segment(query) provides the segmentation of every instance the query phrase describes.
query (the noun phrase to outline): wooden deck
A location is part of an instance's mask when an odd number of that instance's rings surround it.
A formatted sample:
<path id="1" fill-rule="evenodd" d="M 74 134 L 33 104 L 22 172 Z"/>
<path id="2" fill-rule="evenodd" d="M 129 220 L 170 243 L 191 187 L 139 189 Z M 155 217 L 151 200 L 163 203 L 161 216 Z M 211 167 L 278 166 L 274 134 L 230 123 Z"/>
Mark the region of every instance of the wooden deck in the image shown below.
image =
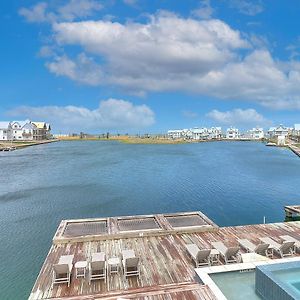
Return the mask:
<path id="1" fill-rule="evenodd" d="M 227 246 L 237 245 L 237 238 L 247 238 L 255 243 L 259 243 L 259 238 L 267 236 L 280 242 L 279 236 L 288 234 L 296 238 L 300 237 L 300 222 L 291 222 L 283 223 L 229 227 L 220 228 L 216 231 L 202 232 L 171 232 L 166 231 L 162 234 L 155 231 L 149 234 L 122 238 L 122 237 L 94 240 L 77 241 L 76 239 L 61 243 L 55 242 L 51 248 L 31 293 L 29 300 L 44 299 L 116 299 L 121 296 L 127 299 L 201 299 L 211 300 L 215 298 L 207 286 L 198 283 L 193 264 L 185 249 L 186 243 L 195 243 L 201 248 L 211 248 L 211 241 L 223 241 Z M 89 285 L 87 279 L 76 279 L 73 271 L 70 288 L 63 284 L 52 286 L 52 264 L 58 262 L 60 255 L 75 254 L 74 262 L 89 259 L 94 252 L 104 251 L 108 257 L 119 256 L 124 249 L 133 249 L 141 259 L 141 278 L 131 278 L 125 280 L 122 274 L 115 274 L 109 277 L 107 283 L 102 280 L 96 281 Z M 57 229 L 60 233 L 62 228 Z"/>

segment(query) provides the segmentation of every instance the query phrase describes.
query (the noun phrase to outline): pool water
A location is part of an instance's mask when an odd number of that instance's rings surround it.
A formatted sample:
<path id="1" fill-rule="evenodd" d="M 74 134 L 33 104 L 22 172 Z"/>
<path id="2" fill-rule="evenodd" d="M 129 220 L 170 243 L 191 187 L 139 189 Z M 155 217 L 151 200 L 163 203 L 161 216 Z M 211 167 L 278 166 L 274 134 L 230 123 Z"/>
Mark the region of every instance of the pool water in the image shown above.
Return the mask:
<path id="1" fill-rule="evenodd" d="M 255 271 L 249 271 L 245 272 L 233 271 L 234 272 L 218 273 L 209 275 L 215 283 L 219 288 L 228 300 L 244 300 L 248 299 L 255 300 L 261 300 L 262 298 L 257 295 L 255 291 Z"/>
<path id="2" fill-rule="evenodd" d="M 279 280 L 286 285 L 294 290 L 294 292 L 299 293 L 299 299 L 300 297 L 300 268 L 295 268 L 293 269 L 289 269 L 283 270 L 273 271 L 274 277 Z"/>

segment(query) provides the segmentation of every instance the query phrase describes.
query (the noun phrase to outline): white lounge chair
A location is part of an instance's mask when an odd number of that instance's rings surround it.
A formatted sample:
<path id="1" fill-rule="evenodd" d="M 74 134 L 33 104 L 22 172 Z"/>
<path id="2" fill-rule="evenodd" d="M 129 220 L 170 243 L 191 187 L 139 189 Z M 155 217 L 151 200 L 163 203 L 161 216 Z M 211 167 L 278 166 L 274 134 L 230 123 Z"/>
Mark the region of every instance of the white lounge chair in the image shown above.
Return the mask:
<path id="1" fill-rule="evenodd" d="M 68 284 L 68 288 L 70 286 L 72 269 L 73 267 L 73 261 L 74 255 L 63 255 L 65 256 L 61 256 L 58 263 L 53 265 L 53 284 L 66 283 Z"/>
<path id="2" fill-rule="evenodd" d="M 292 242 L 296 243 L 294 245 L 294 251 L 296 254 L 297 249 L 299 253 L 300 247 L 300 241 L 297 239 L 288 235 L 284 235 L 279 237 L 281 238 L 281 239 L 286 242 Z"/>
<path id="3" fill-rule="evenodd" d="M 272 239 L 268 237 L 264 237 L 259 239 L 261 240 L 261 241 L 270 245 L 269 247 L 273 248 L 281 257 L 289 256 L 293 254 L 293 249 L 295 242 L 290 242 L 292 241 L 286 242 L 284 242 L 281 244 L 278 243 Z"/>
<path id="4" fill-rule="evenodd" d="M 237 263 L 241 261 L 241 257 L 239 253 L 240 249 L 239 247 L 226 247 L 223 242 L 211 242 L 212 246 L 219 251 L 225 262 L 225 264 L 230 263 Z"/>
<path id="5" fill-rule="evenodd" d="M 97 280 L 104 279 L 105 283 L 106 281 L 106 266 L 105 253 L 101 252 L 97 253 L 92 254 L 92 257 L 89 266 L 89 283 L 90 285 L 92 280 Z"/>
<path id="6" fill-rule="evenodd" d="M 123 259 L 123 265 L 125 279 L 126 278 L 130 276 L 140 276 L 140 261 L 138 257 L 130 257 Z"/>
<path id="7" fill-rule="evenodd" d="M 270 244 L 264 243 L 263 243 L 256 245 L 247 239 L 238 239 L 238 241 L 239 245 L 243 248 L 248 252 L 256 253 L 262 255 L 267 256 L 268 253 L 267 252 L 269 245 Z"/>
<path id="8" fill-rule="evenodd" d="M 211 249 L 202 249 L 200 250 L 196 244 L 188 244 L 187 243 L 186 248 L 189 254 L 195 263 L 195 264 L 197 268 L 204 265 L 210 265 L 211 263 L 210 257 Z"/>

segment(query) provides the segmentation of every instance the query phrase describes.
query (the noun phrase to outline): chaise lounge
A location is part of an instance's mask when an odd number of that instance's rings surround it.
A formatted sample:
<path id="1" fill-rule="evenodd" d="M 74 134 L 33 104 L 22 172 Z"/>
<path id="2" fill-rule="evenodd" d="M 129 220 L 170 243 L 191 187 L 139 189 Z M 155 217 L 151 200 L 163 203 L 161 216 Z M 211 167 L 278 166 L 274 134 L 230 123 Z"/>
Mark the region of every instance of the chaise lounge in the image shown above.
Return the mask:
<path id="1" fill-rule="evenodd" d="M 241 257 L 239 253 L 240 249 L 239 247 L 226 247 L 223 242 L 217 241 L 219 242 L 213 242 L 211 243 L 213 247 L 219 251 L 225 262 L 225 264 L 230 263 L 238 263 L 241 261 Z"/>
<path id="2" fill-rule="evenodd" d="M 99 252 L 97 253 L 93 253 L 92 256 L 89 266 L 89 283 L 90 285 L 92 280 L 97 280 L 104 279 L 105 283 L 106 281 L 106 266 L 105 253 L 103 252 Z"/>
<path id="3" fill-rule="evenodd" d="M 296 254 L 296 250 L 298 250 L 299 252 L 300 248 L 300 241 L 297 239 L 288 235 L 287 235 L 280 236 L 281 239 L 286 242 L 292 242 L 296 243 L 294 245 L 294 251 Z"/>
<path id="4" fill-rule="evenodd" d="M 134 276 L 140 276 L 140 260 L 139 258 L 135 256 L 135 252 L 132 250 L 123 250 L 122 253 L 122 260 L 124 272 L 125 280 L 127 277 Z"/>
<path id="5" fill-rule="evenodd" d="M 62 256 L 61 256 L 58 263 L 53 265 L 53 284 L 66 283 L 68 284 L 68 288 L 70 286 L 71 278 L 71 271 L 72 273 L 74 255 L 64 255 Z"/>
<path id="6" fill-rule="evenodd" d="M 278 243 L 272 239 L 268 237 L 264 237 L 259 239 L 264 243 L 268 243 L 270 248 L 274 249 L 282 258 L 286 256 L 291 256 L 293 253 L 293 249 L 295 242 L 290 241 L 286 241 L 281 244 Z"/>
<path id="7" fill-rule="evenodd" d="M 211 249 L 202 249 L 200 250 L 196 244 L 188 244 L 187 243 L 186 248 L 189 254 L 195 263 L 195 264 L 197 268 L 204 265 L 209 265 L 211 264 L 210 257 Z"/>
<path id="8" fill-rule="evenodd" d="M 269 244 L 265 243 L 263 243 L 256 245 L 247 239 L 238 239 L 238 241 L 239 245 L 243 248 L 248 252 L 256 253 L 261 255 L 268 256 L 268 253 L 267 253 L 269 246 Z"/>

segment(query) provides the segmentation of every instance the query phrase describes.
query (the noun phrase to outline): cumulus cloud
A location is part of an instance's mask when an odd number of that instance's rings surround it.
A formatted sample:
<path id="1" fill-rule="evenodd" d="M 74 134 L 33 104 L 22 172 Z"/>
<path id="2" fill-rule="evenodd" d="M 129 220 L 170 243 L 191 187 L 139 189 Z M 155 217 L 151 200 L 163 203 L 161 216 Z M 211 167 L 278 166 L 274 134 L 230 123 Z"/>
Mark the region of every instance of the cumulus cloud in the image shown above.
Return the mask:
<path id="1" fill-rule="evenodd" d="M 61 57 L 57 56 L 54 61 L 46 64 L 47 67 L 50 71 L 58 76 L 65 76 L 76 81 L 81 83 L 86 84 L 93 86 L 96 86 L 102 83 L 102 79 L 103 77 L 102 72 L 100 66 L 95 63 L 92 58 L 88 57 L 83 53 L 80 53 L 74 61 L 70 59 L 65 55 Z"/>
<path id="2" fill-rule="evenodd" d="M 206 116 L 211 119 L 217 122 L 218 123 L 226 125 L 254 125 L 252 126 L 260 125 L 258 126 L 266 125 L 270 125 L 270 121 L 265 118 L 254 109 L 234 109 L 230 111 L 225 111 L 223 112 L 215 109 L 208 113 L 207 114 Z"/>
<path id="3" fill-rule="evenodd" d="M 124 3 L 128 5 L 133 6 L 137 4 L 138 0 L 123 0 Z"/>
<path id="4" fill-rule="evenodd" d="M 117 99 L 109 99 L 101 101 L 98 108 L 92 110 L 84 107 L 72 106 L 52 106 L 32 107 L 24 106 L 18 107 L 10 111 L 8 115 L 25 117 L 31 119 L 42 119 L 52 124 L 54 129 L 59 130 L 72 131 L 91 130 L 99 132 L 103 130 L 119 130 L 126 131 L 132 129 L 140 129 L 151 125 L 155 123 L 155 114 L 147 105 L 135 105 L 128 101 Z"/>
<path id="5" fill-rule="evenodd" d="M 65 5 L 57 6 L 52 5 L 51 7 L 47 2 L 40 2 L 30 8 L 24 8 L 24 7 L 19 10 L 19 14 L 25 18 L 28 22 L 37 23 L 50 22 L 50 23 L 62 21 L 72 21 L 78 18 L 85 18 L 91 16 L 94 12 L 102 9 L 102 5 L 98 2 L 93 0 L 69 0 Z"/>
<path id="6" fill-rule="evenodd" d="M 215 19 L 205 20 L 185 19 L 169 13 L 162 13 L 151 17 L 148 23 L 121 23 L 101 20 L 97 21 L 67 22 L 53 24 L 54 38 L 60 47 L 71 45 L 80 46 L 83 52 L 89 54 L 84 56 L 84 65 L 81 59 L 63 56 L 47 64 L 49 70 L 57 75 L 62 75 L 78 81 L 94 85 L 115 85 L 134 93 L 142 95 L 147 92 L 179 91 L 216 97 L 223 99 L 253 101 L 265 106 L 275 109 L 300 109 L 300 71 L 299 64 L 294 61 L 288 63 L 274 60 L 262 41 L 253 43 L 242 37 L 239 31 L 233 29 L 225 23 Z M 89 56 L 100 58 L 101 64 L 97 64 Z"/>

